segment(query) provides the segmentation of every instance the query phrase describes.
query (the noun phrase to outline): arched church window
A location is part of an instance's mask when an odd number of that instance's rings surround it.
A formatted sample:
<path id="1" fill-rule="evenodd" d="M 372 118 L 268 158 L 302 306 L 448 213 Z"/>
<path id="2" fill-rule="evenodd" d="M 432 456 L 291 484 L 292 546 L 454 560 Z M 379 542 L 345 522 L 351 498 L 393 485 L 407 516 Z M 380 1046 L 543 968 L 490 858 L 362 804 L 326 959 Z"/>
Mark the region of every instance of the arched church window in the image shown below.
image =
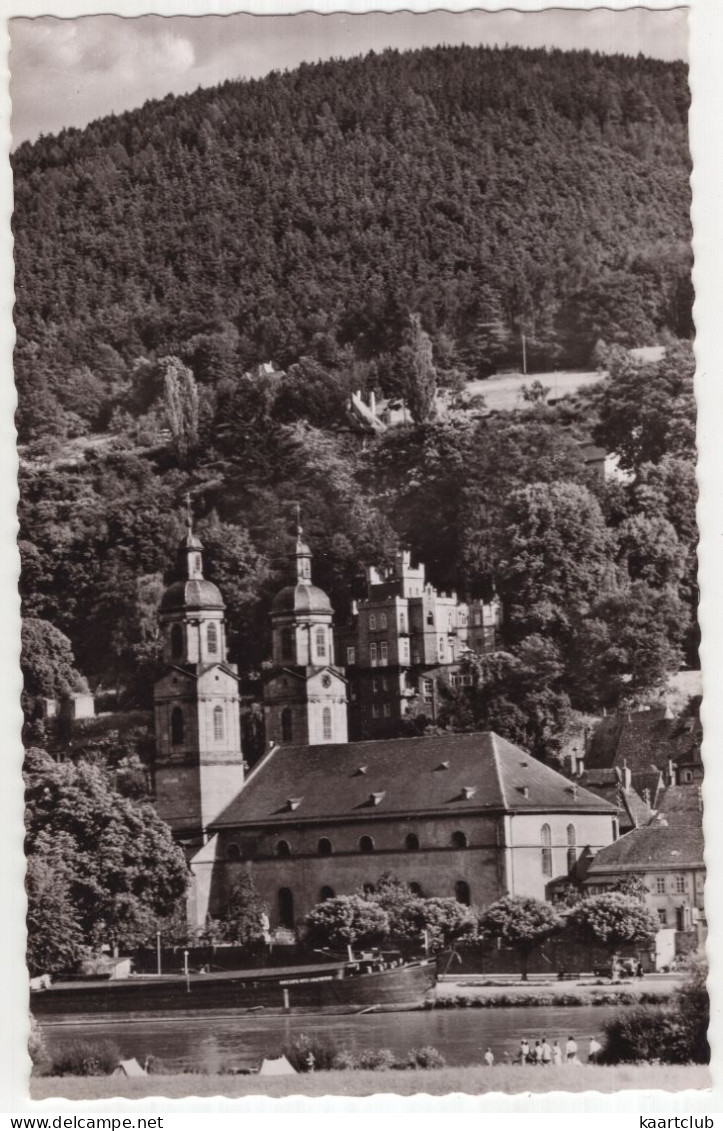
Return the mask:
<path id="1" fill-rule="evenodd" d="M 293 735 L 293 718 L 291 708 L 285 707 L 281 713 L 281 719 L 282 741 L 287 743 L 292 741 Z"/>
<path id="2" fill-rule="evenodd" d="M 380 626 L 382 630 L 387 629 L 387 618 L 386 613 L 382 613 L 380 617 Z"/>
<path id="3" fill-rule="evenodd" d="M 372 853 L 374 850 L 374 840 L 369 836 L 361 836 L 359 843 L 359 848 L 362 853 Z"/>
<path id="4" fill-rule="evenodd" d="M 419 849 L 419 839 L 417 835 L 413 833 L 406 835 L 405 844 L 406 849 L 411 851 Z"/>
<path id="5" fill-rule="evenodd" d="M 458 849 L 462 849 L 468 847 L 468 842 L 466 834 L 461 831 L 454 831 L 451 837 L 451 847 Z"/>
<path id="6" fill-rule="evenodd" d="M 317 658 L 322 659 L 326 657 L 326 632 L 324 628 L 318 628 L 315 633 L 316 653 Z"/>
<path id="7" fill-rule="evenodd" d="M 295 657 L 294 640 L 294 636 L 291 628 L 287 627 L 281 629 L 280 639 L 281 647 L 282 659 L 293 660 Z"/>
<path id="8" fill-rule="evenodd" d="M 329 707 L 323 708 L 322 716 L 323 736 L 324 740 L 329 741 L 332 739 L 332 713 Z"/>
<path id="9" fill-rule="evenodd" d="M 370 614 L 369 619 L 369 631 L 376 631 L 376 618 L 375 614 Z"/>
<path id="10" fill-rule="evenodd" d="M 238 862 L 241 858 L 241 851 L 239 845 L 233 841 L 227 846 L 226 853 L 226 860 L 229 862 Z"/>
<path id="11" fill-rule="evenodd" d="M 214 708 L 213 715 L 213 726 L 214 740 L 218 741 L 224 739 L 224 725 L 223 708 L 219 705 Z"/>
<path id="12" fill-rule="evenodd" d="M 541 829 L 541 868 L 543 876 L 552 877 L 552 859 L 551 836 L 551 829 L 549 824 L 544 824 Z"/>
<path id="13" fill-rule="evenodd" d="M 320 891 L 320 901 L 323 902 L 335 898 L 335 892 L 333 888 L 329 886 L 323 886 Z"/>
<path id="14" fill-rule="evenodd" d="M 291 848 L 289 842 L 285 840 L 279 840 L 276 846 L 276 855 L 285 858 L 291 856 Z"/>
<path id="15" fill-rule="evenodd" d="M 464 880 L 460 880 L 455 883 L 455 898 L 457 902 L 466 906 L 470 906 L 471 901 L 470 888 L 468 883 Z"/>
<path id="16" fill-rule="evenodd" d="M 184 649 L 184 640 L 183 629 L 180 624 L 173 624 L 171 631 L 171 650 L 173 658 L 182 658 Z"/>
<path id="17" fill-rule="evenodd" d="M 207 647 L 209 654 L 216 654 L 218 651 L 218 628 L 215 622 L 208 623 L 207 632 Z"/>
<path id="18" fill-rule="evenodd" d="M 324 837 L 319 840 L 318 845 L 318 851 L 319 855 L 327 856 L 332 854 L 332 844 L 330 840 Z"/>
<path id="19" fill-rule="evenodd" d="M 288 928 L 293 928 L 294 924 L 294 906 L 293 895 L 291 889 L 285 887 L 278 890 L 278 904 L 279 922 L 281 926 Z"/>
<path id="20" fill-rule="evenodd" d="M 183 744 L 184 740 L 184 716 L 181 707 L 174 707 L 171 714 L 171 741 L 174 746 Z"/>
<path id="21" fill-rule="evenodd" d="M 576 845 L 576 830 L 574 824 L 568 824 L 567 829 L 567 867 L 568 873 L 572 873 L 575 869 L 577 860 Z"/>
<path id="22" fill-rule="evenodd" d="M 202 563 L 200 554 L 194 554 L 194 571 L 200 574 L 202 571 Z"/>

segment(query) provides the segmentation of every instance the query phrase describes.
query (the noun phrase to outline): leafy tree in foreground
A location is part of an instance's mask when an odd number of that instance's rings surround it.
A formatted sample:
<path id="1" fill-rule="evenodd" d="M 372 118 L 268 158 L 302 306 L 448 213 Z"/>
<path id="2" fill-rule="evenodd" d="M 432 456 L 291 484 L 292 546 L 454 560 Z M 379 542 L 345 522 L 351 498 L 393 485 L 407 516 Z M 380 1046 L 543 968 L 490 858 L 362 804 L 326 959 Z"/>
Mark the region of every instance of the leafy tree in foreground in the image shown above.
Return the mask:
<path id="1" fill-rule="evenodd" d="M 482 936 L 499 940 L 516 950 L 520 958 L 522 980 L 526 982 L 529 956 L 535 948 L 561 926 L 560 916 L 551 905 L 533 898 L 522 897 L 506 897 L 489 906 L 480 916 L 479 927 Z"/>
<path id="2" fill-rule="evenodd" d="M 32 698 L 39 696 L 55 697 L 87 689 L 87 685 L 74 666 L 75 660 L 70 640 L 48 621 L 31 617 L 25 617 L 22 624 L 21 668 L 23 675 L 25 696 Z"/>
<path id="3" fill-rule="evenodd" d="M 26 853 L 28 857 L 28 921 L 31 934 L 29 954 L 59 952 L 68 940 L 94 949 L 105 943 L 126 947 L 138 945 L 155 932 L 158 919 L 171 913 L 185 894 L 189 875 L 182 850 L 174 843 L 169 828 L 159 819 L 153 806 L 123 797 L 113 787 L 111 778 L 101 767 L 81 762 L 57 764 L 41 750 L 30 749 L 26 761 Z M 46 912 L 49 902 L 58 914 L 57 922 Z"/>
<path id="4" fill-rule="evenodd" d="M 356 895 L 335 897 L 317 905 L 306 916 L 305 922 L 309 944 L 336 948 L 358 945 L 371 945 L 380 943 L 389 931 L 389 919 L 387 913 L 376 904 Z"/>
<path id="5" fill-rule="evenodd" d="M 390 935 L 394 940 L 421 942 L 426 932 L 429 948 L 434 952 L 450 947 L 458 940 L 474 932 L 475 920 L 470 908 L 451 898 L 433 898 L 414 898 L 389 913 Z"/>
<path id="6" fill-rule="evenodd" d="M 232 885 L 227 899 L 225 912 L 219 924 L 221 937 L 223 941 L 247 946 L 262 939 L 268 924 L 266 905 L 260 900 L 252 878 L 248 872 L 242 872 Z"/>
<path id="7" fill-rule="evenodd" d="M 651 942 L 660 926 L 656 917 L 638 897 L 617 892 L 609 892 L 582 900 L 573 910 L 569 920 L 578 930 L 584 940 L 603 946 L 613 959 L 619 948 L 626 945 L 645 944 Z"/>
<path id="8" fill-rule="evenodd" d="M 645 463 L 657 464 L 666 456 L 695 457 L 695 401 L 693 383 L 695 364 L 692 348 L 689 343 L 680 343 L 667 348 L 665 357 L 655 364 L 642 364 L 624 354 L 618 356 L 611 366 L 610 375 L 602 385 L 599 400 L 599 421 L 594 438 L 619 457 L 621 467 L 634 473 Z"/>

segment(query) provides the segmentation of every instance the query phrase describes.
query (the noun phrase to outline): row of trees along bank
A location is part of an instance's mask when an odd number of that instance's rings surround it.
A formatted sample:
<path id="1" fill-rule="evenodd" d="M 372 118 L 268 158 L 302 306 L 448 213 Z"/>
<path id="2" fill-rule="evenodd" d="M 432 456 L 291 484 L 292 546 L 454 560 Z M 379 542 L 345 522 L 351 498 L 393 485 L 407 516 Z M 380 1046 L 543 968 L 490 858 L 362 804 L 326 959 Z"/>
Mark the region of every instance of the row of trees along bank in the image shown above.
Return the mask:
<path id="1" fill-rule="evenodd" d="M 432 953 L 458 947 L 486 949 L 500 944 L 511 948 L 518 954 L 522 979 L 527 980 L 528 960 L 534 949 L 566 928 L 572 928 L 581 942 L 603 946 L 612 960 L 622 947 L 651 944 L 659 925 L 654 915 L 637 896 L 618 891 L 580 899 L 570 907 L 561 909 L 543 901 L 523 896 L 502 898 L 480 912 L 461 904 L 452 898 L 423 898 L 412 893 L 408 886 L 389 874 L 384 874 L 373 891 L 335 897 L 318 904 L 305 918 L 306 943 L 338 949 L 379 945 L 385 942 L 421 947 L 422 939 Z"/>

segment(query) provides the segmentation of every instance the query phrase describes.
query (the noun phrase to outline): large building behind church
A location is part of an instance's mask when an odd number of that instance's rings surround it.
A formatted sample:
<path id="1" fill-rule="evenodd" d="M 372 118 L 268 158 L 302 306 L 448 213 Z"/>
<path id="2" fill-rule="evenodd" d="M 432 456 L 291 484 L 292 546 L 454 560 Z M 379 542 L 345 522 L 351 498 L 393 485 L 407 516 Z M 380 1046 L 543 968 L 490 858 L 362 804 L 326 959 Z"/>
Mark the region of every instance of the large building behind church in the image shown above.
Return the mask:
<path id="1" fill-rule="evenodd" d="M 453 688 L 472 678 L 464 669 L 464 660 L 473 654 L 480 655 L 496 647 L 501 619 L 501 604 L 496 597 L 491 601 L 460 601 L 456 593 L 440 592 L 426 579 L 424 564 L 413 565 L 409 551 L 399 552 L 391 569 L 384 571 L 369 566 L 365 572 L 366 596 L 354 603 L 350 620 L 336 631 L 338 651 L 346 668 L 349 690 L 349 732 L 353 739 L 397 736 L 412 716 L 423 716 L 431 723 L 436 719 L 441 701 L 440 681 Z"/>

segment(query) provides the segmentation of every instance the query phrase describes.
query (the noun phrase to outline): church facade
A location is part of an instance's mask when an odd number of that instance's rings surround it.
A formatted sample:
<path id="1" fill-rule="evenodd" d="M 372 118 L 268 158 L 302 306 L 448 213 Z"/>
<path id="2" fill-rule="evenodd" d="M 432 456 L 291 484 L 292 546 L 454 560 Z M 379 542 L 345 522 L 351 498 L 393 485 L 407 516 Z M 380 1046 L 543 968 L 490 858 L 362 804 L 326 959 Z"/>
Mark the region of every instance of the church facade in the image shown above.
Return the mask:
<path id="1" fill-rule="evenodd" d="M 176 578 L 164 593 L 160 609 L 165 667 L 155 687 L 156 750 L 155 783 L 157 810 L 187 849 L 194 880 L 188 912 L 194 927 L 222 914 L 241 871 L 249 873 L 268 908 L 272 927 L 292 928 L 320 900 L 374 886 L 384 872 L 392 872 L 421 895 L 453 897 L 481 908 L 506 894 L 546 898 L 548 889 L 617 837 L 617 810 L 495 734 L 447 734 L 429 737 L 348 742 L 345 670 L 335 664 L 332 607 L 326 594 L 312 583 L 312 555 L 298 528 L 289 580 L 271 604 L 273 666 L 263 688 L 268 752 L 247 776 L 240 740 L 238 674 L 226 660 L 224 602 L 218 588 L 203 577 L 202 547 L 190 527 L 178 550 Z"/>

